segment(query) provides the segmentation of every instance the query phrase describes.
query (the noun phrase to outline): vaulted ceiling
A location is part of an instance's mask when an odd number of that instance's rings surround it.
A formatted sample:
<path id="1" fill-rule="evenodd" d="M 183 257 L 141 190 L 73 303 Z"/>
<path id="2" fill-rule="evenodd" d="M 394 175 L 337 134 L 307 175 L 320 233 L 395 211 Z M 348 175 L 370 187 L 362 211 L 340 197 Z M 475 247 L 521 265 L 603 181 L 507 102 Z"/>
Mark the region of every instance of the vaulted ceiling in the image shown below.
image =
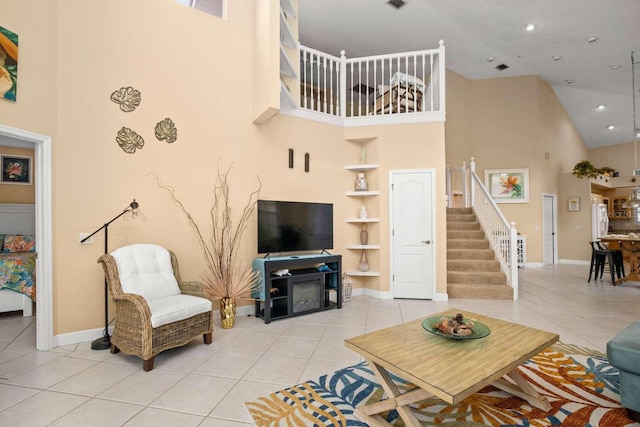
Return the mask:
<path id="1" fill-rule="evenodd" d="M 528 75 L 538 75 L 552 86 L 589 148 L 633 141 L 633 118 L 631 52 L 635 51 L 635 63 L 640 61 L 640 0 L 405 0 L 406 4 L 399 9 L 390 6 L 386 0 L 299 0 L 299 41 L 304 45 L 338 56 L 345 49 L 347 57 L 355 57 L 436 48 L 440 39 L 444 40 L 446 49 L 446 67 L 470 79 L 476 79 Z M 640 110 L 640 62 L 636 66 L 636 109 Z M 510 67 L 502 72 L 494 67 L 504 63 Z M 535 31 L 525 31 L 525 25 L 535 23 Z M 640 112 L 636 111 L 636 123 L 640 127 Z M 616 125 L 613 130 L 606 129 L 611 124 Z M 588 42 L 592 36 L 598 40 Z M 605 105 L 598 111 L 597 105 Z"/>

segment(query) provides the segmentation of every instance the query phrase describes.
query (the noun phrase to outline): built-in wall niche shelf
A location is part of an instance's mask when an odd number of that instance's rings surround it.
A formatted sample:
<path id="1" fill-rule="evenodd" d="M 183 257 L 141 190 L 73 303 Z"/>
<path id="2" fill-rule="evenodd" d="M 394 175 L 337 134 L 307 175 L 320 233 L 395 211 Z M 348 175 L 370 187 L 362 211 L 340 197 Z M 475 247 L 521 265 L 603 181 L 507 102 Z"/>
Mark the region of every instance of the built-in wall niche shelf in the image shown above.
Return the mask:
<path id="1" fill-rule="evenodd" d="M 295 19 L 297 19 L 296 11 L 295 10 L 291 1 L 292 0 L 280 0 L 280 7 L 283 12 L 289 17 Z"/>
<path id="2" fill-rule="evenodd" d="M 297 74 L 282 44 L 280 46 L 280 73 L 289 77 L 296 79 L 298 78 Z"/>
<path id="3" fill-rule="evenodd" d="M 347 275 L 357 277 L 357 276 L 364 277 L 378 277 L 380 276 L 380 272 L 370 271 L 364 272 L 356 270 L 352 271 L 346 271 Z"/>
<path id="4" fill-rule="evenodd" d="M 361 249 L 380 249 L 380 245 L 363 245 L 358 244 L 354 245 L 348 245 L 347 244 L 346 249 L 352 249 L 356 250 Z"/>
<path id="5" fill-rule="evenodd" d="M 380 192 L 376 190 L 377 191 L 351 191 L 345 192 L 345 196 L 360 197 L 375 196 L 379 195 Z"/>
<path id="6" fill-rule="evenodd" d="M 281 103 L 281 109 L 283 105 L 283 104 L 291 108 L 296 108 L 297 106 L 289 90 L 281 79 L 280 83 L 281 89 L 281 97 L 280 95 Z"/>
<path id="7" fill-rule="evenodd" d="M 282 9 L 280 11 L 280 19 L 281 39 L 281 43 L 289 47 L 295 48 L 299 47 L 292 33 Z"/>
<path id="8" fill-rule="evenodd" d="M 345 165 L 345 169 L 348 170 L 360 172 L 364 172 L 377 169 L 379 168 L 379 164 L 359 164 L 357 165 Z"/>
<path id="9" fill-rule="evenodd" d="M 378 218 L 347 218 L 344 222 L 351 223 L 376 223 L 380 221 L 380 219 Z"/>

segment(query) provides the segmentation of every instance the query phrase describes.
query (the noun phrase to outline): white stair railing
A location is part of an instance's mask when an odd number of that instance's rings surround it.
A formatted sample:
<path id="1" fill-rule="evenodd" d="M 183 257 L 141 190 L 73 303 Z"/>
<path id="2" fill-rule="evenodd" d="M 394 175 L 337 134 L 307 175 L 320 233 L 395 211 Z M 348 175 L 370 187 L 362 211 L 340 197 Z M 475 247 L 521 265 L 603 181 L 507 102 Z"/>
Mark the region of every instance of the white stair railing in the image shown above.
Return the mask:
<path id="1" fill-rule="evenodd" d="M 518 283 L 517 230 L 514 222 L 509 223 L 502 213 L 475 171 L 475 161 L 472 157 L 469 167 L 464 161 L 461 168 L 452 168 L 447 165 L 447 175 L 446 180 L 448 203 L 447 207 L 472 207 L 484 233 L 500 264 L 501 270 L 507 277 L 507 282 L 513 289 L 513 296 L 514 300 L 518 299 Z"/>
<path id="2" fill-rule="evenodd" d="M 517 230 L 515 226 L 515 222 L 509 223 L 502 213 L 482 182 L 475 172 L 475 162 L 472 157 L 470 164 L 470 194 L 471 206 L 485 234 L 485 236 L 494 252 L 503 272 L 507 278 L 507 283 L 513 288 L 513 299 L 518 300 L 517 242 Z"/>

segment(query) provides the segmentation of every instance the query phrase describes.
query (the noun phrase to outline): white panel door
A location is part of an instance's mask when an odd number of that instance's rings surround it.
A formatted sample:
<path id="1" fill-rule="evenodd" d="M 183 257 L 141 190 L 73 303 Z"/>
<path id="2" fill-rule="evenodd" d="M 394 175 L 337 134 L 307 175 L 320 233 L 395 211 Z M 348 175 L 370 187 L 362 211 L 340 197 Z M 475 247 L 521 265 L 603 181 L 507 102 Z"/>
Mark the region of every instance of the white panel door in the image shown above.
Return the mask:
<path id="1" fill-rule="evenodd" d="M 543 195 L 543 265 L 555 264 L 556 254 L 556 223 L 555 200 L 555 195 Z"/>
<path id="2" fill-rule="evenodd" d="M 392 270 L 393 298 L 433 299 L 435 279 L 434 264 L 434 215 L 433 210 L 434 170 L 423 171 L 391 172 L 392 244 Z"/>

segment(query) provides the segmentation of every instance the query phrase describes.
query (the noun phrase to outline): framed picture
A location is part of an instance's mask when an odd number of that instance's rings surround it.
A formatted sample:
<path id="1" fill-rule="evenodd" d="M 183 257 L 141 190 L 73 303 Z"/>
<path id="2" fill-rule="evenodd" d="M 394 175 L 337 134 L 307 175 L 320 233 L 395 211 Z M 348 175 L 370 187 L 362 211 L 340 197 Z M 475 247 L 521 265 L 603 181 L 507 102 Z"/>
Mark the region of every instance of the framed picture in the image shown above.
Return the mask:
<path id="1" fill-rule="evenodd" d="M 527 167 L 520 169 L 493 169 L 485 170 L 485 185 L 490 195 L 496 203 L 529 203 L 529 171 Z"/>
<path id="2" fill-rule="evenodd" d="M 5 184 L 13 184 L 32 185 L 32 157 L 13 155 L 0 155 L 0 161 L 2 169 L 0 179 L 0 183 Z"/>
<path id="3" fill-rule="evenodd" d="M 568 200 L 568 211 L 573 212 L 579 211 L 580 209 L 580 198 L 578 197 L 569 197 Z"/>

